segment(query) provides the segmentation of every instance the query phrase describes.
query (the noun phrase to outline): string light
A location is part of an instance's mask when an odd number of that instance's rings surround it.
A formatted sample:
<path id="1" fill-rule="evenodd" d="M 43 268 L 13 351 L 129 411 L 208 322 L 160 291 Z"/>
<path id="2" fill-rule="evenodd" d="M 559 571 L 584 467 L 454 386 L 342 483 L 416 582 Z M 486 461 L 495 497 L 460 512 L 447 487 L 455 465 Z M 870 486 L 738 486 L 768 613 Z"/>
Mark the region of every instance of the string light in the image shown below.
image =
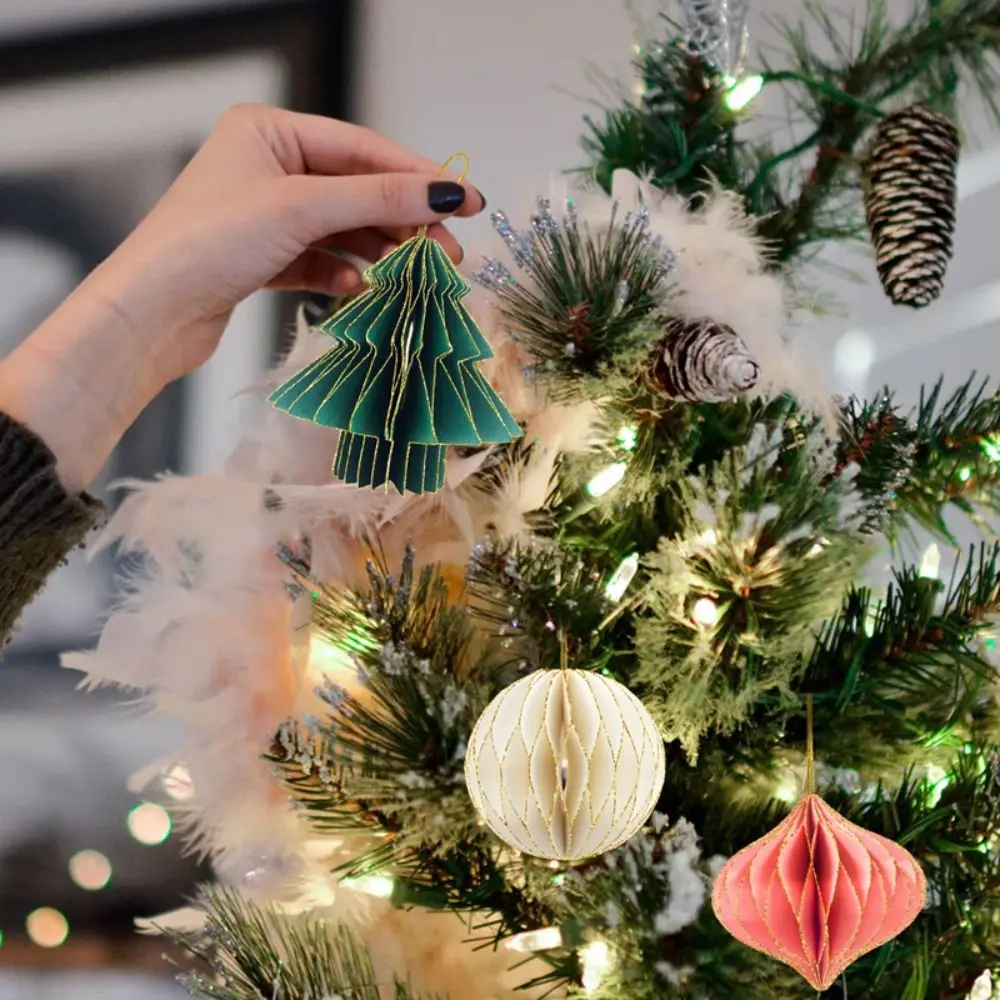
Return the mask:
<path id="1" fill-rule="evenodd" d="M 961 482 L 967 482 L 971 479 L 973 472 L 972 467 L 966 466 L 959 469 L 958 477 Z"/>
<path id="2" fill-rule="evenodd" d="M 635 449 L 638 441 L 638 428 L 633 425 L 625 425 L 618 432 L 616 438 L 620 446 L 627 451 L 631 451 Z"/>
<path id="3" fill-rule="evenodd" d="M 310 651 L 309 666 L 315 671 L 325 674 L 334 674 L 345 669 L 356 673 L 356 668 L 350 653 L 341 647 L 330 642 L 322 635 L 314 632 L 310 638 Z"/>
<path id="4" fill-rule="evenodd" d="M 578 953 L 581 961 L 582 969 L 581 984 L 588 993 L 592 993 L 599 987 L 604 975 L 611 966 L 611 954 L 607 943 L 601 940 L 595 940 L 582 947 Z"/>
<path id="5" fill-rule="evenodd" d="M 874 635 L 878 624 L 879 616 L 879 607 L 872 605 L 867 608 L 865 612 L 863 624 L 863 629 L 865 633 L 869 638 Z"/>
<path id="6" fill-rule="evenodd" d="M 830 541 L 825 538 L 820 538 L 811 548 L 808 552 L 806 558 L 813 558 L 822 553 L 824 549 L 830 545 Z"/>
<path id="7" fill-rule="evenodd" d="M 725 102 L 728 108 L 733 111 L 743 110 L 762 90 L 764 83 L 764 77 L 758 74 L 753 74 L 745 77 L 741 80 L 732 83 L 725 95 Z"/>
<path id="8" fill-rule="evenodd" d="M 784 783 L 775 790 L 774 797 L 780 801 L 790 804 L 795 803 L 798 798 L 798 790 L 792 783 Z"/>
<path id="9" fill-rule="evenodd" d="M 934 765 L 929 765 L 926 770 L 926 778 L 928 786 L 928 805 L 932 808 L 938 804 L 945 790 L 950 783 L 950 777 L 944 769 Z"/>
<path id="10" fill-rule="evenodd" d="M 29 937 L 33 943 L 42 948 L 57 948 L 64 944 L 69 935 L 69 927 L 68 922 L 64 915 L 56 909 L 48 907 L 42 907 L 31 912 L 26 919 L 26 929 Z"/>
<path id="11" fill-rule="evenodd" d="M 383 899 L 391 899 L 395 885 L 394 880 L 391 876 L 381 875 L 365 875 L 354 878 L 344 879 L 343 884 L 355 891 Z"/>
<path id="12" fill-rule="evenodd" d="M 639 557 L 637 553 L 633 553 L 625 558 L 620 564 L 605 587 L 605 596 L 611 601 L 616 603 L 620 601 L 638 571 L 639 563 Z"/>
<path id="13" fill-rule="evenodd" d="M 697 543 L 704 547 L 710 547 L 715 545 L 718 540 L 718 535 L 714 528 L 709 528 L 700 534 L 696 539 Z"/>
<path id="14" fill-rule="evenodd" d="M 941 559 L 940 549 L 936 543 L 932 543 L 924 552 L 919 571 L 919 577 L 927 579 L 937 579 L 939 575 Z"/>
<path id="15" fill-rule="evenodd" d="M 609 465 L 594 476 L 586 485 L 586 491 L 591 497 L 596 498 L 602 497 L 620 483 L 626 474 L 627 463 L 619 461 Z"/>
<path id="16" fill-rule="evenodd" d="M 172 831 L 172 823 L 169 813 L 161 806 L 155 803 L 145 802 L 135 807 L 128 815 L 127 822 L 129 832 L 136 841 L 147 846 L 154 846 L 164 843 L 169 837 Z"/>
<path id="17" fill-rule="evenodd" d="M 74 854 L 68 864 L 70 876 L 76 885 L 87 891 L 98 891 L 104 889 L 111 880 L 112 872 L 112 865 L 106 856 L 96 850 L 84 850 Z"/>
<path id="18" fill-rule="evenodd" d="M 529 931 L 517 934 L 506 940 L 505 945 L 508 950 L 520 953 L 533 953 L 561 948 L 563 944 L 562 933 L 559 927 L 553 926 Z"/>
<path id="19" fill-rule="evenodd" d="M 719 610 L 717 604 L 710 598 L 706 597 L 702 597 L 695 604 L 693 608 L 692 615 L 696 624 L 707 628 L 716 624 L 719 617 Z"/>
<path id="20" fill-rule="evenodd" d="M 989 461 L 996 463 L 1000 463 L 1000 435 L 991 435 L 983 438 L 980 444 L 983 452 Z"/>

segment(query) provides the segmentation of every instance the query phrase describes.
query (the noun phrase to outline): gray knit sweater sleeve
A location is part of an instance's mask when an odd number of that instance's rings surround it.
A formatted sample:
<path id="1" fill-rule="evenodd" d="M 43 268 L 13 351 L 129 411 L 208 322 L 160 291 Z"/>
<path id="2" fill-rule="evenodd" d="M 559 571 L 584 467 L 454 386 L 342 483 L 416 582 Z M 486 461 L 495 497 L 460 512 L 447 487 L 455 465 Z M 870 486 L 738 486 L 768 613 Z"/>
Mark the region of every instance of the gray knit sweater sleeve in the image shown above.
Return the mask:
<path id="1" fill-rule="evenodd" d="M 87 495 L 70 496 L 57 478 L 55 457 L 45 443 L 25 427 L 0 412 L 0 642 L 7 642 L 21 612 L 39 591 L 50 574 L 102 518 L 103 507 Z"/>

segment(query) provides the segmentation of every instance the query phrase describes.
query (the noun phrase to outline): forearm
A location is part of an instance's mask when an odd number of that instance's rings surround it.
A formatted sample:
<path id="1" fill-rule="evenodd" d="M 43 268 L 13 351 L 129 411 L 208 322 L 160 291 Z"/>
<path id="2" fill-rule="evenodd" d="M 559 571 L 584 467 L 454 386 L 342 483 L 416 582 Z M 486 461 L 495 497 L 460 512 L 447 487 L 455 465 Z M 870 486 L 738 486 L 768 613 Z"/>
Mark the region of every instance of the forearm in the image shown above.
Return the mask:
<path id="1" fill-rule="evenodd" d="M 24 606 L 32 600 L 50 574 L 99 520 L 102 506 L 83 493 L 100 471 L 121 437 L 162 386 L 151 354 L 131 331 L 120 302 L 102 293 L 108 270 L 102 269 L 90 277 L 72 296 L 0 364 L 0 643 L 7 639 Z"/>
<path id="2" fill-rule="evenodd" d="M 57 476 L 69 494 L 77 494 L 92 483 L 126 430 L 163 386 L 150 352 L 129 328 L 129 321 L 112 298 L 101 293 L 103 274 L 99 269 L 0 365 L 0 410 L 35 432 L 55 455 Z"/>

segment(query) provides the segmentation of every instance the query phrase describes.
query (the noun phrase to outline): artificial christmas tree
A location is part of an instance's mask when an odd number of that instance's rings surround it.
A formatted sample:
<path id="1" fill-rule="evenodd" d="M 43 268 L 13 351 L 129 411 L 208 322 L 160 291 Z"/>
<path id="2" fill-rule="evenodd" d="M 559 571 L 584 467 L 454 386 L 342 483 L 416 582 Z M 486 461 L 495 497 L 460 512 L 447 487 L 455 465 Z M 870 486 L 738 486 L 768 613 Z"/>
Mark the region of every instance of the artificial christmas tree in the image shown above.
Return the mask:
<path id="1" fill-rule="evenodd" d="M 501 248 L 476 274 L 493 296 L 480 317 L 497 353 L 482 368 L 525 434 L 491 449 L 461 437 L 438 493 L 395 496 L 316 479 L 336 450 L 336 434 L 265 406 L 226 476 L 146 484 L 125 502 L 108 532 L 148 555 L 146 570 L 92 652 L 65 659 L 97 682 L 127 683 L 188 727 L 184 759 L 194 791 L 178 815 L 226 885 L 206 893 L 182 937 L 205 963 L 184 976 L 192 995 L 215 1000 L 559 996 L 623 1000 L 811 1000 L 817 993 L 860 1000 L 984 1000 L 1000 963 L 1000 712 L 993 632 L 1000 607 L 1000 551 L 991 540 L 969 555 L 946 587 L 936 578 L 935 551 L 918 566 L 898 560 L 891 584 L 875 591 L 865 575 L 877 550 L 918 525 L 948 545 L 945 512 L 996 510 L 1000 496 L 1000 396 L 973 380 L 946 399 L 937 385 L 911 415 L 890 396 L 842 402 L 819 389 L 784 336 L 807 276 L 798 269 L 818 243 L 864 235 L 863 167 L 879 122 L 918 101 L 954 121 L 959 79 L 996 96 L 1000 0 L 920 0 L 899 29 L 874 5 L 858 39 L 837 37 L 834 19 L 816 9 L 831 55 L 817 55 L 794 28 L 786 68 L 749 73 L 740 5 L 689 0 L 685 28 L 663 19 L 661 36 L 636 55 L 641 94 L 588 123 L 593 184 L 545 192 L 528 221 L 495 214 Z M 557 835 L 547 858 L 496 836 L 473 808 L 484 746 L 494 786 L 514 780 Z M 757 91 L 787 85 L 814 127 L 781 149 L 740 133 Z M 618 794 L 657 806 L 641 831 L 593 858 L 565 850 L 565 823 L 585 807 L 588 830 L 624 816 Z M 620 713 L 592 713 L 561 684 L 524 681 L 559 664 L 594 675 L 588 690 L 630 691 L 630 729 Z M 326 336 L 304 327 L 274 389 L 322 354 Z M 785 910 L 782 948 L 768 945 L 775 883 L 817 908 Z M 647 767 L 611 780 L 629 731 L 640 736 Z M 645 755 L 651 723 L 664 751 Z"/>

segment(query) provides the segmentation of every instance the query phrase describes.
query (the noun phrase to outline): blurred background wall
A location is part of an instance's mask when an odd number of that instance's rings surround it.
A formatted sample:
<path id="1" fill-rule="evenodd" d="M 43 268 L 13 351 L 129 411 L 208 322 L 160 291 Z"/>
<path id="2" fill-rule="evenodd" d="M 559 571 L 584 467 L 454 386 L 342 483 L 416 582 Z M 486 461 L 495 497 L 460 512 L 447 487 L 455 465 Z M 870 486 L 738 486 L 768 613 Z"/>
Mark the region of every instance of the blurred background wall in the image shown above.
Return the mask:
<path id="1" fill-rule="evenodd" d="M 0 347 L 5 352 L 127 232 L 170 181 L 228 103 L 254 100 L 349 116 L 437 159 L 462 149 L 472 157 L 471 179 L 487 193 L 491 206 L 515 212 L 546 187 L 550 173 L 581 164 L 581 119 L 602 91 L 595 70 L 627 87 L 634 21 L 621 0 L 271 0 L 3 0 L 0 7 Z M 169 752 L 175 734 L 162 724 L 138 723 L 136 713 L 116 697 L 76 694 L 73 678 L 55 667 L 58 650 L 91 642 L 118 567 L 110 558 L 89 563 L 75 558 L 31 610 L 0 671 L 0 1000 L 168 997 L 177 993 L 162 971 L 159 945 L 145 946 L 131 938 L 131 919 L 177 905 L 203 872 L 184 859 L 155 805 L 127 788 L 129 774 Z M 992 250 L 1000 205 L 1000 146 L 981 109 L 969 108 L 971 153 L 962 165 L 958 249 L 943 301 L 917 315 L 892 309 L 873 280 L 873 267 L 864 252 L 830 251 L 810 276 L 841 299 L 842 308 L 816 323 L 816 356 L 842 389 L 864 392 L 888 381 L 909 401 L 941 372 L 954 385 L 973 369 L 999 374 L 1000 262 Z M 205 370 L 164 395 L 123 443 L 100 486 L 117 476 L 216 470 L 233 442 L 239 412 L 230 395 L 257 375 L 271 356 L 290 304 L 261 294 L 240 309 L 217 357 Z M 799 16 L 800 0 L 755 0 L 750 21 L 754 44 L 771 44 L 777 36 L 769 18 Z M 472 255 L 490 246 L 489 222 L 483 218 L 456 227 Z M 786 111 L 778 99 L 761 108 L 758 128 L 782 128 Z M 149 798 L 183 794 L 177 775 L 166 776 Z M 893 0 L 894 13 L 904 17 L 908 0 Z M 641 15 L 655 4 L 635 1 Z"/>

